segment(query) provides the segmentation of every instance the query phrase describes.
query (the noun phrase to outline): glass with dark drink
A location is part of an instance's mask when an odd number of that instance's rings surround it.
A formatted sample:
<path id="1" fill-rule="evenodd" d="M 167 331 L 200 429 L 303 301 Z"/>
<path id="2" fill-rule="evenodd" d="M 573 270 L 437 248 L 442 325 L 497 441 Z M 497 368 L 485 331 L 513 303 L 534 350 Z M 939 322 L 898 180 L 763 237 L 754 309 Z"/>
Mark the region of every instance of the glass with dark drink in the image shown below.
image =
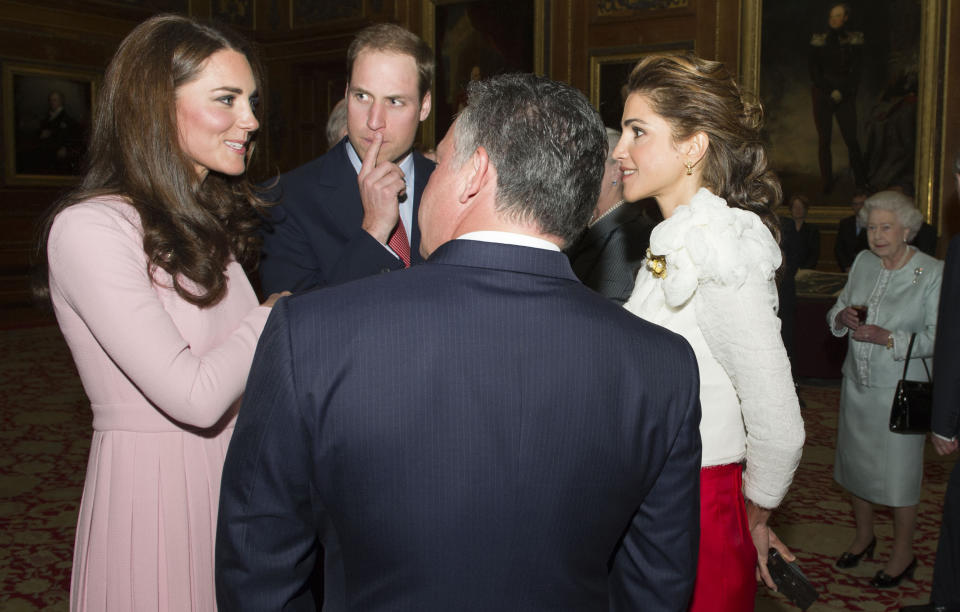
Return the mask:
<path id="1" fill-rule="evenodd" d="M 866 305 L 853 305 L 851 306 L 856 312 L 858 317 L 858 321 L 860 325 L 864 325 L 866 321 L 868 309 Z"/>

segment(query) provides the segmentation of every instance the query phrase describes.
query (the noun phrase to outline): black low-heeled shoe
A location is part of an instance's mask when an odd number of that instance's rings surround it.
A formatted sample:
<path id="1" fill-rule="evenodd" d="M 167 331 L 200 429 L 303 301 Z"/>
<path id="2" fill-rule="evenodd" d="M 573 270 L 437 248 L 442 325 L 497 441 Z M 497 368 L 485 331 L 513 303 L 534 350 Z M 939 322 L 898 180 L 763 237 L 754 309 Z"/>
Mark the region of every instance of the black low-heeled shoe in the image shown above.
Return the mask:
<path id="1" fill-rule="evenodd" d="M 864 556 L 872 560 L 877 542 L 875 536 L 868 545 L 859 553 L 844 552 L 838 559 L 835 564 L 838 568 L 846 569 L 856 567 Z"/>
<path id="2" fill-rule="evenodd" d="M 874 577 L 870 581 L 871 586 L 879 588 L 888 588 L 898 586 L 902 580 L 906 577 L 913 579 L 914 574 L 917 564 L 917 560 L 915 556 L 908 565 L 898 576 L 891 576 L 882 570 L 878 571 Z"/>

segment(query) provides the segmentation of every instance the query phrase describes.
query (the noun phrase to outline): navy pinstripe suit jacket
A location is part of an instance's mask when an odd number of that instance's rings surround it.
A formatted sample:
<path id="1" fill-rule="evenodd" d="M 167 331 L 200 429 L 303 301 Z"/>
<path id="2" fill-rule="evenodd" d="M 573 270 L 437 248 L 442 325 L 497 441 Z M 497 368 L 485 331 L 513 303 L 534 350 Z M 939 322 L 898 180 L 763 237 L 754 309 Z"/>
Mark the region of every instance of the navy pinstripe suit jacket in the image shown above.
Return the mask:
<path id="1" fill-rule="evenodd" d="M 325 287 L 384 272 L 403 269 L 403 263 L 362 228 L 363 212 L 356 172 L 347 156 L 347 137 L 324 155 L 282 175 L 278 183 L 265 196 L 268 200 L 279 201 L 269 212 L 269 219 L 263 232 L 263 246 L 260 267 L 261 284 L 267 294 L 288 290 L 296 292 L 317 287 Z M 417 218 L 420 199 L 435 163 L 414 151 L 414 176 L 413 228 L 408 228 L 412 263 L 422 262 L 419 252 L 420 233 Z"/>
<path id="2" fill-rule="evenodd" d="M 342 609 L 372 611 L 685 610 L 695 574 L 698 537 L 700 445 L 697 365 L 691 347 L 679 336 L 640 319 L 579 284 L 562 252 L 457 239 L 440 247 L 423 266 L 279 300 L 261 338 L 224 470 L 217 544 L 217 595 L 222 610 L 314 610 L 307 582 L 320 543 L 335 535 L 342 550 Z"/>

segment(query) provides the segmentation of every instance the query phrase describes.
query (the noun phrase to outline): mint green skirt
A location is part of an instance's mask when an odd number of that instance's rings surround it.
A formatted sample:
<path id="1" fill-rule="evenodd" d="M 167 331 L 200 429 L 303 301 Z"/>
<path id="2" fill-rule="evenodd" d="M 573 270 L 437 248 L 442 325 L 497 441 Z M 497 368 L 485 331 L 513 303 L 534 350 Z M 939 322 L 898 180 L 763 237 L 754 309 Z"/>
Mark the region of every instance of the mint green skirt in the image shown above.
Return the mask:
<path id="1" fill-rule="evenodd" d="M 897 434 L 889 431 L 889 415 L 896 387 L 865 387 L 844 376 L 841 393 L 834 471 L 834 478 L 843 487 L 856 496 L 871 502 L 894 507 L 911 506 L 918 503 L 921 490 L 925 434 Z"/>

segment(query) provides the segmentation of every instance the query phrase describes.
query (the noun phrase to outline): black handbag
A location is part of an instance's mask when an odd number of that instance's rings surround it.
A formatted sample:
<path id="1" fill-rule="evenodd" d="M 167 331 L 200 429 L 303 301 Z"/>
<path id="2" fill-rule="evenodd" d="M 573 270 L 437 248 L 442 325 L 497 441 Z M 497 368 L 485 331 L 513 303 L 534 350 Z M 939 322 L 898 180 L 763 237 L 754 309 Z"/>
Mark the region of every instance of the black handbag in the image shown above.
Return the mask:
<path id="1" fill-rule="evenodd" d="M 903 434 L 923 434 L 931 431 L 932 391 L 932 381 L 930 381 L 930 374 L 925 361 L 921 359 L 929 381 L 914 381 L 905 379 L 916 334 L 911 334 L 902 377 L 898 383 L 894 397 L 890 415 L 889 426 L 891 432 Z"/>

